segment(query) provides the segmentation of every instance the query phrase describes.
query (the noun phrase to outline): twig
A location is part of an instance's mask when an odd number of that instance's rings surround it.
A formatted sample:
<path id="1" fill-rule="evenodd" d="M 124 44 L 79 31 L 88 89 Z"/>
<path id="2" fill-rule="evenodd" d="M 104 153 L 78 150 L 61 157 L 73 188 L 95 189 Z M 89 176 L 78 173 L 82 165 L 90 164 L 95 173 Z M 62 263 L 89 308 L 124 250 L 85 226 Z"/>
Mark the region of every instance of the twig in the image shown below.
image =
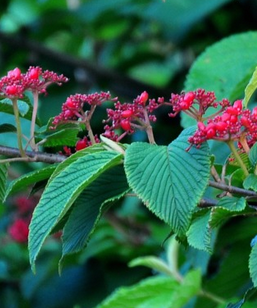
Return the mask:
<path id="1" fill-rule="evenodd" d="M 39 152 L 30 151 L 26 151 L 25 153 L 30 159 L 33 158 L 33 161 L 38 162 L 52 163 L 56 163 L 64 161 L 66 158 L 64 155 Z M 4 146 L 0 146 L 0 155 L 3 155 L 8 157 L 17 158 L 21 158 L 21 156 L 20 151 L 16 148 L 8 147 Z"/>
<path id="2" fill-rule="evenodd" d="M 197 206 L 201 208 L 207 208 L 216 206 L 218 203 L 218 201 L 216 200 L 203 198 L 198 204 Z"/>
<path id="3" fill-rule="evenodd" d="M 222 183 L 218 183 L 213 181 L 209 181 L 209 186 L 225 191 L 247 197 L 253 197 L 257 198 L 257 194 L 256 192 L 244 189 L 233 186 L 227 185 Z"/>

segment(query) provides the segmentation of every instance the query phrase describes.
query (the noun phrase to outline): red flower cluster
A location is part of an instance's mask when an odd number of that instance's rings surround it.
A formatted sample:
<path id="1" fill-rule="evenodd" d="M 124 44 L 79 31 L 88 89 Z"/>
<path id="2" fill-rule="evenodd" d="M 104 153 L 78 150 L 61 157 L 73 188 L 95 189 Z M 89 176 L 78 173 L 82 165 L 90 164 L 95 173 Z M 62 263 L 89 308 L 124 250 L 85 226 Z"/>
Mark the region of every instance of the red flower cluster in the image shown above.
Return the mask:
<path id="1" fill-rule="evenodd" d="M 20 69 L 16 68 L 8 72 L 6 76 L 2 77 L 0 80 L 0 96 L 4 97 L 13 98 L 22 98 L 25 91 L 36 91 L 40 93 L 46 93 L 46 89 L 49 85 L 54 83 L 60 85 L 64 82 L 68 82 L 68 78 L 64 77 L 63 75 L 59 75 L 53 72 L 48 70 L 44 71 L 39 67 L 35 67 L 31 66 L 25 74 L 22 74 Z"/>
<path id="2" fill-rule="evenodd" d="M 119 136 L 113 131 L 120 128 L 125 131 L 122 137 L 123 137 L 128 133 L 133 133 L 137 129 L 145 129 L 148 124 L 149 120 L 155 122 L 156 120 L 155 115 L 151 115 L 152 112 L 163 104 L 164 104 L 164 98 L 160 98 L 156 101 L 155 99 L 148 99 L 148 93 L 145 91 L 131 103 L 126 103 L 122 104 L 118 101 L 114 104 L 115 109 L 107 109 L 108 119 L 103 122 L 107 123 L 110 122 L 113 124 L 104 126 L 105 131 L 103 135 L 110 139 L 115 140 L 120 140 Z"/>
<path id="3" fill-rule="evenodd" d="M 202 120 L 203 116 L 208 108 L 213 107 L 211 108 L 216 108 L 220 106 L 222 110 L 229 105 L 229 101 L 227 99 L 223 99 L 221 102 L 217 102 L 214 92 L 208 92 L 202 89 L 198 89 L 198 90 L 180 94 L 171 94 L 170 104 L 173 109 L 173 113 L 169 113 L 169 117 L 175 117 L 180 111 L 184 111 L 186 113 L 190 116 L 196 119 L 197 121 Z"/>
<path id="4" fill-rule="evenodd" d="M 242 100 L 236 100 L 233 105 L 228 105 L 223 108 L 215 115 L 208 119 L 207 124 L 205 124 L 201 121 L 198 121 L 198 128 L 194 134 L 194 135 L 189 138 L 189 142 L 199 147 L 202 143 L 210 139 L 223 141 L 227 141 L 231 140 L 239 142 L 239 146 L 243 138 L 247 143 L 250 148 L 257 140 L 257 107 L 253 109 L 252 113 L 249 109 L 243 110 L 242 105 Z"/>
<path id="5" fill-rule="evenodd" d="M 102 104 L 103 102 L 113 100 L 109 92 L 103 92 L 99 93 L 95 93 L 86 95 L 87 94 L 77 94 L 69 96 L 65 102 L 62 106 L 62 112 L 54 118 L 53 123 L 53 128 L 54 128 L 59 124 L 65 122 L 73 122 L 79 120 L 77 119 L 85 120 L 87 116 L 87 112 L 85 111 L 86 107 L 86 105 L 93 106 L 97 106 Z"/>

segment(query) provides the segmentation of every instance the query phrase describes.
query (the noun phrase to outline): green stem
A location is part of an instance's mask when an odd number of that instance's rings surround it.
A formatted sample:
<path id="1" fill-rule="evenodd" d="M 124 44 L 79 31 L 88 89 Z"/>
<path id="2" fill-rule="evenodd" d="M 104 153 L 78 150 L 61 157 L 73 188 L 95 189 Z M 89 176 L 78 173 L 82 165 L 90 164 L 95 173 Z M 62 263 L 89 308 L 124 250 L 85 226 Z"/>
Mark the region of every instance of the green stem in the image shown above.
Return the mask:
<path id="1" fill-rule="evenodd" d="M 239 154 L 238 153 L 233 141 L 231 140 L 230 140 L 226 142 L 228 145 L 236 160 L 243 171 L 245 176 L 248 176 L 249 174 L 247 169 Z"/>
<path id="2" fill-rule="evenodd" d="M 200 289 L 199 296 L 201 296 L 205 297 L 213 301 L 214 302 L 218 303 L 219 304 L 223 304 L 227 302 L 223 299 L 213 294 L 202 289 L 201 291 Z"/>
<path id="3" fill-rule="evenodd" d="M 152 126 L 151 126 L 147 111 L 145 108 L 144 110 L 145 124 L 147 136 L 150 144 L 154 144 L 156 143 L 154 138 Z"/>
<path id="4" fill-rule="evenodd" d="M 17 99 L 12 99 L 14 113 L 16 125 L 17 131 L 17 136 L 18 146 L 20 153 L 22 157 L 26 157 L 26 154 L 23 148 L 22 143 L 22 132 L 20 123 L 19 112 L 18 108 Z"/>
<path id="5" fill-rule="evenodd" d="M 33 111 L 31 120 L 30 135 L 30 145 L 32 149 L 33 150 L 37 151 L 38 150 L 36 145 L 35 142 L 35 136 L 34 138 L 35 131 L 35 127 L 36 119 L 38 108 L 38 91 L 33 91 Z"/>
<path id="6" fill-rule="evenodd" d="M 87 128 L 89 138 L 92 144 L 95 144 L 96 143 L 94 134 L 93 133 L 90 123 L 92 116 L 96 108 L 96 105 L 92 105 L 90 110 L 87 114 L 84 122 L 86 126 L 86 130 Z"/>
<path id="7" fill-rule="evenodd" d="M 178 269 L 178 263 L 179 245 L 178 241 L 176 241 L 175 237 L 172 237 L 169 242 L 167 250 L 168 264 L 171 274 L 179 283 L 183 283 L 184 278 L 181 275 Z M 214 294 L 208 292 L 203 289 L 201 289 L 197 295 L 202 296 L 208 298 L 214 302 L 218 303 L 219 304 L 224 304 L 225 300 L 219 297 Z"/>

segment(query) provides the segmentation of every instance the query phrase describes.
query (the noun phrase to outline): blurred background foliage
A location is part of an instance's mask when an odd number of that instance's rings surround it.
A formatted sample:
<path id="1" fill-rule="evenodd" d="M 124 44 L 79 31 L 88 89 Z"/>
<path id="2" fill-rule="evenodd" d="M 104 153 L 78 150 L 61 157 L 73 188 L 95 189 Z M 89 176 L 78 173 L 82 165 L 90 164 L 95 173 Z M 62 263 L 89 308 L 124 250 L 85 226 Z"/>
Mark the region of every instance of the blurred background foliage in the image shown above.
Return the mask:
<path id="1" fill-rule="evenodd" d="M 18 67 L 24 71 L 31 65 L 36 65 L 65 75 L 71 80 L 60 88 L 52 86 L 47 97 L 41 97 L 40 115 L 43 123 L 60 112 L 61 105 L 70 94 L 108 90 L 123 101 L 130 101 L 146 89 L 151 97 L 163 96 L 168 100 L 171 92 L 175 93 L 183 90 L 186 74 L 197 56 L 212 44 L 232 34 L 257 29 L 257 0 L 212 0 L 208 1 L 196 0 L 107 0 L 1 0 L 0 5 L 0 68 L 1 76 L 11 69 Z M 151 254 L 161 256 L 164 249 L 162 245 L 170 229 L 148 212 L 136 198 L 128 197 L 121 201 L 102 219 L 87 248 L 83 253 L 72 256 L 67 260 L 60 278 L 57 272 L 57 265 L 60 254 L 60 242 L 57 235 L 48 240 L 37 266 L 37 275 L 33 275 L 29 267 L 26 241 L 18 241 L 10 230 L 13 223 L 21 215 L 17 198 L 29 195 L 27 191 L 8 201 L 8 204 L 0 205 L 0 239 L 1 243 L 0 258 L 0 298 L 1 308 L 10 308 L 93 307 L 120 285 L 130 285 L 145 277 L 153 274 L 149 269 L 139 268 L 128 269 L 127 264 L 132 258 Z M 249 278 L 246 259 L 249 255 L 250 245 L 246 245 L 256 233 L 251 226 L 240 219 L 237 226 L 247 231 L 234 235 L 233 225 L 228 224 L 220 231 L 223 236 L 216 253 L 208 263 L 210 257 L 203 253 L 190 249 L 181 253 L 181 270 L 185 272 L 192 266 L 200 266 L 205 277 L 207 288 L 221 296 L 240 296 L 244 290 L 240 286 L 249 284 Z M 164 111 L 157 114 L 159 121 L 155 124 L 156 140 L 161 144 L 167 144 L 173 140 L 181 130 L 179 118 L 169 119 Z M 14 164 L 9 175 L 11 179 L 42 165 Z M 101 108 L 95 121 L 96 132 L 101 133 L 102 127 L 102 119 L 106 117 L 105 106 Z M 1 145 L 16 146 L 15 136 L 9 135 L 0 138 Z M 0 116 L 0 123 L 14 120 L 5 114 Z M 212 307 L 210 302 L 200 301 L 196 307 Z M 135 134 L 132 140 L 145 140 L 141 134 Z M 229 249 L 231 236 L 238 245 Z M 239 280 L 232 280 L 230 272 L 235 273 Z M 24 120 L 23 125 L 25 130 L 28 125 Z"/>

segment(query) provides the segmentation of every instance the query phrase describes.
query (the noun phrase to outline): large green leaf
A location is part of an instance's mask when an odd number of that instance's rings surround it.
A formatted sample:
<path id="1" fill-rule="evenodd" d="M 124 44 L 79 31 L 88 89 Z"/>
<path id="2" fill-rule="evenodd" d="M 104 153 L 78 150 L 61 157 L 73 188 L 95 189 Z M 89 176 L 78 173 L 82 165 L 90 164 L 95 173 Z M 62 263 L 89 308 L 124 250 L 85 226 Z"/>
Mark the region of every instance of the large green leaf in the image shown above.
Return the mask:
<path id="1" fill-rule="evenodd" d="M 104 148 L 102 144 L 96 144 L 92 146 L 91 146 L 76 152 L 70 156 L 58 165 L 54 172 L 49 180 L 48 184 L 61 172 L 71 164 L 73 163 L 81 157 L 85 156 L 86 155 L 104 151 Z"/>
<path id="2" fill-rule="evenodd" d="M 46 188 L 41 198 L 39 203 L 34 212 L 30 226 L 29 243 L 30 262 L 33 270 L 35 270 L 35 261 L 45 239 L 54 227 L 62 218 L 83 190 L 99 176 L 103 172 L 112 167 L 121 163 L 122 159 L 122 155 L 115 152 L 105 151 L 107 152 L 99 152 L 86 155 L 79 158 L 58 174 L 50 183 Z"/>
<path id="3" fill-rule="evenodd" d="M 248 32 L 245 33 L 233 35 L 218 42 L 206 49 L 206 51 L 199 56 L 192 66 L 187 77 L 185 84 L 185 91 L 195 90 L 199 88 L 202 88 L 208 91 L 214 91 L 217 99 L 227 98 L 232 101 L 243 97 L 245 88 L 249 81 L 257 64 L 256 52 L 257 36 L 257 32 Z M 193 125 L 192 119 L 188 117 L 185 113 L 182 113 L 182 126 L 187 127 Z M 208 115 L 211 114 L 207 112 Z"/>
<path id="4" fill-rule="evenodd" d="M 188 139 L 193 133 L 193 129 L 191 128 L 182 132 L 179 137 L 168 146 L 160 146 L 144 143 L 134 143 L 127 149 L 125 157 L 125 169 L 130 186 L 143 201 L 149 209 L 166 222 L 171 225 L 172 229 L 178 234 L 185 234 L 188 228 L 193 211 L 200 200 L 208 183 L 210 168 L 210 158 L 207 144 L 203 144 L 200 149 L 193 147 L 188 151 L 186 150 L 189 146 Z"/>
<path id="5" fill-rule="evenodd" d="M 90 236 L 94 230 L 96 225 L 100 218 L 104 209 L 104 205 L 108 202 L 121 198 L 124 194 L 130 190 L 125 175 L 123 165 L 119 165 L 107 170 L 107 171 L 102 174 L 82 192 L 75 202 L 73 209 L 64 228 L 62 237 L 63 243 L 63 256 L 82 250 L 86 245 Z"/>
<path id="6" fill-rule="evenodd" d="M 102 302 L 97 308 L 146 308 L 150 307 L 159 308 L 172 308 L 172 298 L 178 284 L 173 278 L 169 277 L 162 277 L 158 276 L 156 277 L 148 278 L 130 287 L 124 287 L 120 288 L 114 293 Z"/>
<path id="7" fill-rule="evenodd" d="M 214 91 L 218 100 L 226 97 L 227 98 L 232 100 L 238 98 L 234 93 L 236 92 L 242 94 L 257 64 L 256 54 L 257 32 L 246 32 L 248 33 L 236 34 L 222 40 L 208 48 L 205 52 L 200 55 L 191 68 L 185 84 L 186 91 L 194 90 L 198 88 L 202 88 L 209 91 Z M 241 80 L 246 80 L 246 84 L 240 84 Z"/>
<path id="8" fill-rule="evenodd" d="M 11 182 L 8 187 L 5 194 L 4 199 L 5 200 L 11 194 L 13 194 L 27 187 L 43 180 L 45 180 L 49 178 L 56 168 L 58 164 L 54 164 L 41 169 L 36 170 L 19 177 Z"/>
<path id="9" fill-rule="evenodd" d="M 186 304 L 190 301 L 189 300 L 198 294 L 201 288 L 201 274 L 200 270 L 191 270 L 193 271 L 188 272 L 184 278 L 181 284 L 177 287 L 172 299 L 171 308 L 182 308 Z"/>

